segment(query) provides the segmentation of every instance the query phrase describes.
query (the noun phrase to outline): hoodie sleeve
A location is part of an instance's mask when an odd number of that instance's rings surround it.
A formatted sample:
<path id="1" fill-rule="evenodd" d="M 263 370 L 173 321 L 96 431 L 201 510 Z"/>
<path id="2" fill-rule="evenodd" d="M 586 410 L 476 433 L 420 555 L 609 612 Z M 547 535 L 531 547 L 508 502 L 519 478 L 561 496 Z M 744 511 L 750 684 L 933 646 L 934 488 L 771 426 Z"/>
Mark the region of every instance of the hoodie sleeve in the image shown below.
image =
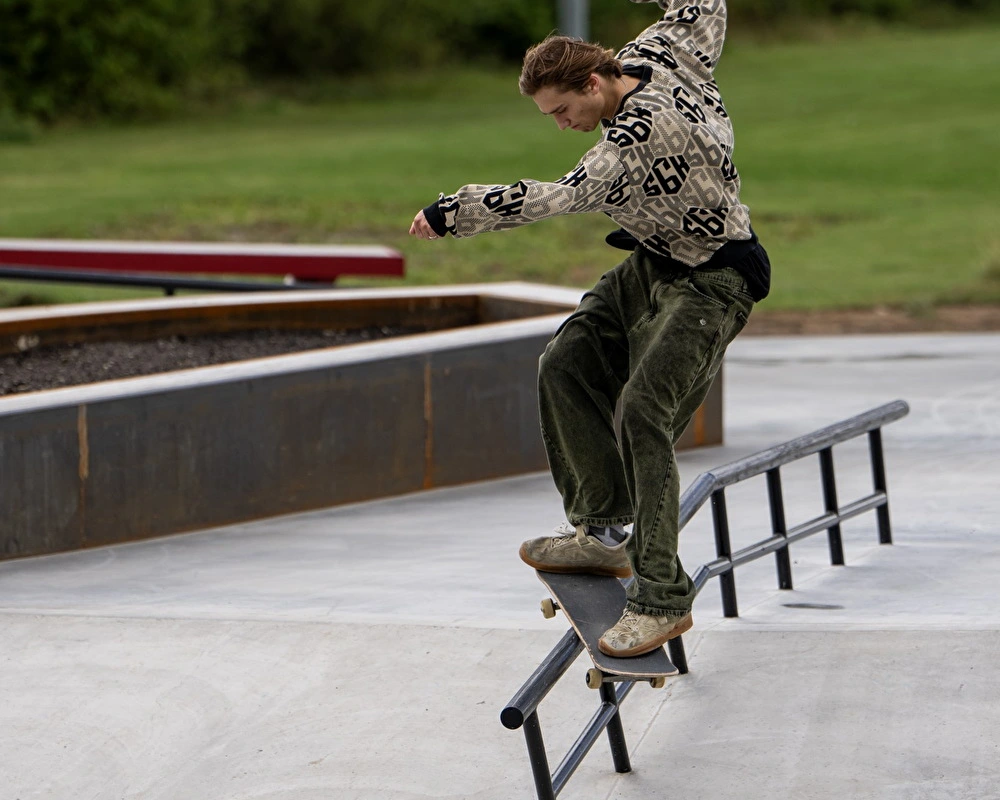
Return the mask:
<path id="1" fill-rule="evenodd" d="M 466 185 L 449 196 L 441 195 L 438 201 L 424 210 L 430 225 L 441 235 L 449 232 L 459 239 L 490 231 L 503 230 L 563 214 L 610 211 L 627 204 L 630 198 L 628 179 L 615 146 L 603 141 L 594 146 L 570 173 L 553 182 L 524 179 L 509 185 Z"/>
<path id="2" fill-rule="evenodd" d="M 725 0 L 656 0 L 665 13 L 663 17 L 644 31 L 617 54 L 617 59 L 628 62 L 647 62 L 660 69 L 683 70 L 689 72 L 702 81 L 710 80 L 721 54 L 726 30 L 727 9 Z M 651 2 L 654 0 L 631 0 L 638 3 Z"/>

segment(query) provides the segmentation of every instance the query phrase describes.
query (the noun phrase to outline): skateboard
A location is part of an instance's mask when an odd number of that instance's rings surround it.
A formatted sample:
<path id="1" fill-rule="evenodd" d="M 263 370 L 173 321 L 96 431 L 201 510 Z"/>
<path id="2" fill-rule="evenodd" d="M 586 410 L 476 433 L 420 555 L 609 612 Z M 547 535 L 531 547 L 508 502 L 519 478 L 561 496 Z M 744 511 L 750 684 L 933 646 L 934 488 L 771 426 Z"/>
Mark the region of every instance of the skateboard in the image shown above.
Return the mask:
<path id="1" fill-rule="evenodd" d="M 663 647 L 639 656 L 625 658 L 609 656 L 599 650 L 598 641 L 605 631 L 617 623 L 625 606 L 626 597 L 625 588 L 618 578 L 585 574 L 567 574 L 535 571 L 552 597 L 542 600 L 541 611 L 546 618 L 554 617 L 557 610 L 562 610 L 583 644 L 594 665 L 587 673 L 587 685 L 595 690 L 604 683 L 629 680 L 648 681 L 653 688 L 663 688 L 666 678 L 680 673 L 678 668 L 671 663 Z"/>

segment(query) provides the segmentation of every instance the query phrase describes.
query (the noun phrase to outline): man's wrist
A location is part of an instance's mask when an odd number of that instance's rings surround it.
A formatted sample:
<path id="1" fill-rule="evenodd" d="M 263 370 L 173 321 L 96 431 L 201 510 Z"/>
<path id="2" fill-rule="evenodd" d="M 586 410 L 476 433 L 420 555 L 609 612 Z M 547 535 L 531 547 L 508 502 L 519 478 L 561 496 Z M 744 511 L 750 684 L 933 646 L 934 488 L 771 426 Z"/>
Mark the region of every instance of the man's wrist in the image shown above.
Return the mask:
<path id="1" fill-rule="evenodd" d="M 436 201 L 423 209 L 424 216 L 430 226 L 438 236 L 444 237 L 448 231 L 444 216 L 439 207 L 439 201 Z"/>

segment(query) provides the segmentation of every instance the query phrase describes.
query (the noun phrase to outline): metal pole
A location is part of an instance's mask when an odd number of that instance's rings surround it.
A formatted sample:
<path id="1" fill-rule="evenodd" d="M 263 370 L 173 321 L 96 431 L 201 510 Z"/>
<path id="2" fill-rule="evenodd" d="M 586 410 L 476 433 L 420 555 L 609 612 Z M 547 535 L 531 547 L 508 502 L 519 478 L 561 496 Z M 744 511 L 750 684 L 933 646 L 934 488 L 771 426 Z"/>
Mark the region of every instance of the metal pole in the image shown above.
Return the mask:
<path id="1" fill-rule="evenodd" d="M 553 787 L 539 721 L 536 712 L 532 712 L 524 721 L 523 729 L 527 746 L 537 794 L 539 800 L 555 800 L 556 795 Z"/>
<path id="2" fill-rule="evenodd" d="M 689 670 L 686 658 L 685 648 L 683 642 L 682 635 L 668 641 L 668 650 L 671 662 L 678 668 L 679 674 L 688 674 Z"/>
<path id="3" fill-rule="evenodd" d="M 888 504 L 887 483 L 880 427 L 868 432 L 874 489 L 886 495 L 885 503 L 876 509 L 877 521 L 880 544 L 892 544 L 892 536 Z"/>
<path id="4" fill-rule="evenodd" d="M 820 459 L 821 473 L 824 501 L 826 510 L 834 514 L 839 514 L 832 448 L 831 446 L 820 451 L 819 455 Z M 828 528 L 828 535 L 832 566 L 845 564 L 840 524 L 839 520 Z"/>
<path id="5" fill-rule="evenodd" d="M 609 720 L 606 729 L 608 736 L 616 772 L 622 773 L 631 772 L 631 766 L 619 711 L 617 709 L 619 705 L 615 687 L 612 683 L 605 682 L 600 685 L 600 694 L 603 701 L 616 707 L 615 715 Z"/>
<path id="6" fill-rule="evenodd" d="M 69 269 L 56 269 L 0 265 L 0 279 L 11 279 L 38 281 L 104 285 L 149 287 L 163 289 L 166 295 L 173 295 L 177 289 L 233 291 L 270 291 L 324 288 L 331 289 L 333 284 L 299 281 L 292 285 L 261 280 L 251 281 L 177 277 L 172 275 L 151 273 L 141 274 L 123 272 L 118 273 Z"/>
<path id="7" fill-rule="evenodd" d="M 737 603 L 734 571 L 731 563 L 732 553 L 724 489 L 720 489 L 713 492 L 711 501 L 714 524 L 717 555 L 730 561 L 729 569 L 719 575 L 724 617 L 738 617 L 738 608 Z"/>
<path id="8" fill-rule="evenodd" d="M 787 528 L 786 524 L 780 471 L 777 467 L 768 471 L 766 476 L 772 525 L 772 530 L 775 534 L 787 537 Z M 775 552 L 779 589 L 788 590 L 793 589 L 792 572 L 789 552 L 787 545 Z"/>
<path id="9" fill-rule="evenodd" d="M 589 37 L 589 0 L 559 0 L 559 14 L 558 29 L 562 34 L 587 41 Z"/>

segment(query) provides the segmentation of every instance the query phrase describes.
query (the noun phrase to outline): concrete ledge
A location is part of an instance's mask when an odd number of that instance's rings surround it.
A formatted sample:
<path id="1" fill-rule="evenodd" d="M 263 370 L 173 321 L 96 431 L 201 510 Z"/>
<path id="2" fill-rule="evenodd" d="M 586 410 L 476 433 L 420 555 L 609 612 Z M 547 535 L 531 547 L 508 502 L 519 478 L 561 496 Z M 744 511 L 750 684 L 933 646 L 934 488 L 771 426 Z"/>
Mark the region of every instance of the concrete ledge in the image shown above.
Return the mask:
<path id="1" fill-rule="evenodd" d="M 222 305 L 228 322 L 263 319 L 259 304 L 271 305 L 285 318 L 315 318 L 318 301 L 332 306 L 376 308 L 379 298 L 395 309 L 425 307 L 430 297 L 475 298 L 478 324 L 408 337 L 2 398 L 0 407 L 0 559 L 123 542 L 426 489 L 547 469 L 538 428 L 536 391 L 537 359 L 580 293 L 521 284 L 410 291 L 291 293 L 264 296 L 104 304 L 47 310 L 33 316 L 25 310 L 0 314 L 0 331 L 9 339 L 18 335 L 17 321 L 28 325 L 38 337 L 105 338 L 111 323 L 139 325 L 143 331 L 162 330 L 185 318 L 204 326 L 199 309 L 218 316 Z M 721 442 L 721 380 L 681 443 L 686 446 Z"/>

